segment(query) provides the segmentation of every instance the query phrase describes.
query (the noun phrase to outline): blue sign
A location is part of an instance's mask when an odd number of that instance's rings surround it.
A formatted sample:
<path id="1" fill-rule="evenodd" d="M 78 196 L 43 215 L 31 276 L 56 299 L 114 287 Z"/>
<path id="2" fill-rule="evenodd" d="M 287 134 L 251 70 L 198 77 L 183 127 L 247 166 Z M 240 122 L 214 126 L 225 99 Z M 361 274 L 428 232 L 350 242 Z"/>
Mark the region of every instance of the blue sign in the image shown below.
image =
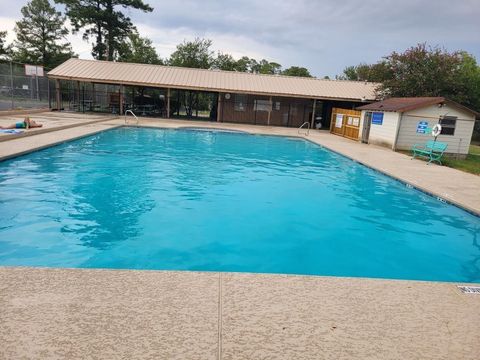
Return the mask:
<path id="1" fill-rule="evenodd" d="M 427 133 L 428 126 L 428 122 L 426 121 L 420 121 L 417 125 L 416 133 L 423 134 Z"/>
<path id="2" fill-rule="evenodd" d="M 371 123 L 377 125 L 381 125 L 383 124 L 383 120 L 384 114 L 383 112 L 374 112 L 372 115 L 372 119 Z"/>

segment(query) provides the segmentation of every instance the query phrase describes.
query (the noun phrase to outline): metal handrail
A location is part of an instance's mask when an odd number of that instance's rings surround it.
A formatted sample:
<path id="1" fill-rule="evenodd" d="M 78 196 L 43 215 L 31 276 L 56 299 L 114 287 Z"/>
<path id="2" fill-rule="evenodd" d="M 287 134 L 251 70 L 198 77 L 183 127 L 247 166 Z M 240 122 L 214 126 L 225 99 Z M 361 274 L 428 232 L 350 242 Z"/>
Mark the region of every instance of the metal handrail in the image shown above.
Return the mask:
<path id="1" fill-rule="evenodd" d="M 134 113 L 133 111 L 129 109 L 130 110 L 126 110 L 124 115 L 125 119 L 125 124 L 128 124 L 127 118 L 127 114 L 130 113 L 133 115 L 136 120 L 136 124 L 140 123 L 138 118 Z"/>
<path id="2" fill-rule="evenodd" d="M 304 135 L 309 135 L 310 126 L 310 122 L 307 121 L 303 123 L 298 129 L 298 133 L 301 134 L 301 129 L 304 128 L 305 125 L 307 125 L 307 129 Z"/>

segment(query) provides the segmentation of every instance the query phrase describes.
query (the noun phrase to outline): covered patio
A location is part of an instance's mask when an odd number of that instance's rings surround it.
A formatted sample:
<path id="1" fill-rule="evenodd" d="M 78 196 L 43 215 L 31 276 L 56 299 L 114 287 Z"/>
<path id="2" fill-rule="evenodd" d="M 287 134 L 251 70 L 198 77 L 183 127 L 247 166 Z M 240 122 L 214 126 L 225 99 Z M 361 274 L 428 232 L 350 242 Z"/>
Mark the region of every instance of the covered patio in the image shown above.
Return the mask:
<path id="1" fill-rule="evenodd" d="M 294 127 L 307 123 L 311 128 L 329 128 L 332 108 L 337 107 L 352 108 L 375 100 L 375 90 L 376 84 L 372 83 L 270 75 L 162 66 L 71 59 L 48 73 L 49 78 L 55 80 L 55 101 L 52 106 L 54 110 L 64 110 L 86 112 L 103 112 L 122 115 L 129 109 L 139 116 L 187 119 Z"/>

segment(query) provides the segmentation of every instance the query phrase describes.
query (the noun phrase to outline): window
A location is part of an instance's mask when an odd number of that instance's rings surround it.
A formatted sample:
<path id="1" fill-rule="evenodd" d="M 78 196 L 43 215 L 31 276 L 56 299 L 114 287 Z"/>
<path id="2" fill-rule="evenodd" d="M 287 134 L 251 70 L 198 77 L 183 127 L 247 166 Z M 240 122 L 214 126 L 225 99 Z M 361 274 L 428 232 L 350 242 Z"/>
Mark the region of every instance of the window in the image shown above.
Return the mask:
<path id="1" fill-rule="evenodd" d="M 254 111 L 266 111 L 268 112 L 272 110 L 272 105 L 270 101 L 268 100 L 255 100 L 254 103 Z"/>
<path id="2" fill-rule="evenodd" d="M 442 126 L 441 135 L 449 135 L 453 136 L 455 132 L 455 129 L 457 117 L 449 116 L 445 116 L 441 118 L 440 117 L 439 124 Z"/>
<path id="3" fill-rule="evenodd" d="M 234 111 L 238 111 L 241 112 L 246 111 L 246 104 L 247 96 L 243 94 L 236 94 L 235 97 L 234 107 Z"/>

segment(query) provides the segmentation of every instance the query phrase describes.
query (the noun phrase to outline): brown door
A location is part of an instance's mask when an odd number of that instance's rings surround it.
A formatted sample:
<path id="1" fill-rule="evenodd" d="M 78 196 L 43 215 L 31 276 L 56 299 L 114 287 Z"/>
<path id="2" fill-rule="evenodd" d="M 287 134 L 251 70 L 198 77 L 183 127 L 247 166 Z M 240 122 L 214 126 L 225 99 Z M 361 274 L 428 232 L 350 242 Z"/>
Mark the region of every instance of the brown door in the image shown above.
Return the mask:
<path id="1" fill-rule="evenodd" d="M 356 110 L 337 108 L 333 108 L 332 110 L 331 125 L 330 129 L 331 133 L 345 137 L 351 139 L 357 140 L 359 136 L 359 132 L 360 120 L 361 112 Z"/>

